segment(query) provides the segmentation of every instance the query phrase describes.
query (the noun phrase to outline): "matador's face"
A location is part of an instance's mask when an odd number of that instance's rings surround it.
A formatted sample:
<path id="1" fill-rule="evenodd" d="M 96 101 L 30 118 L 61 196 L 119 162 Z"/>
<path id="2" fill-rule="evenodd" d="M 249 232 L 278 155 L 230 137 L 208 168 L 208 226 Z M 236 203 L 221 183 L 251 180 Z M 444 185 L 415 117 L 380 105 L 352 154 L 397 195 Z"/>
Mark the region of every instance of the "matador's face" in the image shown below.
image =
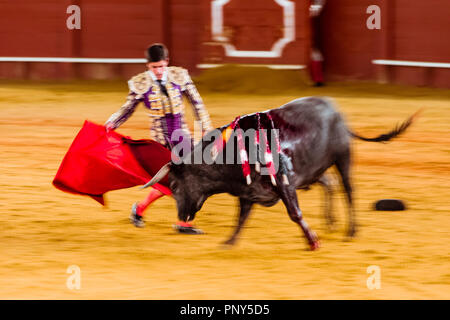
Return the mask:
<path id="1" fill-rule="evenodd" d="M 153 72 L 153 74 L 158 78 L 156 79 L 161 80 L 167 68 L 168 64 L 168 60 L 160 60 L 162 61 L 154 62 L 149 62 L 147 65 L 148 69 Z"/>

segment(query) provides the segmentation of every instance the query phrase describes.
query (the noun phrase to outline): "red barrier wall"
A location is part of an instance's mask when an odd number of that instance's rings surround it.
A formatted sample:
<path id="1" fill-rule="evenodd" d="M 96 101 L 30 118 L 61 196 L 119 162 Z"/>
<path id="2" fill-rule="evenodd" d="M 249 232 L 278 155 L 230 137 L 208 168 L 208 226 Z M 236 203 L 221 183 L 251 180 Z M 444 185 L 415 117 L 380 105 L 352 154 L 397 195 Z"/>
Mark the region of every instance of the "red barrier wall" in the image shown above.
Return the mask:
<path id="1" fill-rule="evenodd" d="M 450 20 L 447 15 L 450 10 L 450 2 L 446 0 L 412 1 L 408 0 L 334 0 L 328 1 L 323 13 L 322 34 L 324 45 L 325 65 L 327 78 L 333 80 L 353 79 L 360 80 L 371 80 L 376 78 L 381 68 L 387 81 L 417 85 L 428 85 L 442 87 L 450 87 L 450 70 L 437 68 L 401 67 L 377 67 L 370 62 L 375 59 L 385 59 L 430 62 L 450 62 L 450 42 L 446 40 L 446 33 L 450 28 Z M 376 4 L 381 8 L 381 30 L 369 30 L 366 26 L 366 21 L 369 16 L 366 12 L 367 6 Z"/>
<path id="2" fill-rule="evenodd" d="M 223 45 L 212 36 L 211 0 L 43 0 L 38 2 L 33 0 L 0 0 L 0 56 L 53 57 L 143 58 L 146 46 L 153 42 L 163 42 L 169 47 L 172 65 L 182 65 L 195 73 L 198 63 L 250 63 L 308 65 L 311 41 L 310 24 L 308 12 L 309 0 L 281 1 L 295 4 L 295 38 L 283 47 L 281 56 L 273 58 L 263 57 L 234 57 L 226 54 Z M 450 28 L 450 19 L 446 16 L 450 10 L 450 2 L 446 0 L 413 1 L 407 0 L 328 0 L 322 15 L 322 38 L 325 61 L 326 80 L 373 80 L 380 79 L 391 82 L 444 87 L 450 87 L 450 69 L 440 69 L 409 67 L 379 67 L 372 64 L 372 59 L 384 59 L 441 62 L 450 62 L 450 42 L 446 40 L 446 33 Z M 270 51 L 274 43 L 283 36 L 285 24 L 283 6 L 273 0 L 230 0 L 223 7 L 224 35 L 237 50 L 258 51 Z M 140 64 L 96 64 L 0 62 L 0 78 L 52 78 L 126 78 L 146 68 Z M 68 30 L 66 26 L 67 8 L 71 4 L 79 5 L 81 9 L 81 30 Z M 381 30 L 367 30 L 367 6 L 380 5 L 382 26 Z"/>

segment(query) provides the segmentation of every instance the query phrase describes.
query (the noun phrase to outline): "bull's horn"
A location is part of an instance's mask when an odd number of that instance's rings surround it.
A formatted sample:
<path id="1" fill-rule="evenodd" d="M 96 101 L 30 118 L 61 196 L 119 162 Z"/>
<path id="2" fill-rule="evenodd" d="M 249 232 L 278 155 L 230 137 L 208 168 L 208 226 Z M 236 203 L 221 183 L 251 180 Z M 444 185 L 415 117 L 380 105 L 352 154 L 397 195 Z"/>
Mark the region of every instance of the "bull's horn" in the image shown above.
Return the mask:
<path id="1" fill-rule="evenodd" d="M 144 189 L 157 183 L 161 180 L 169 173 L 170 169 L 170 163 L 171 162 L 167 163 L 157 172 L 153 178 L 142 187 L 140 188 L 143 189 Z"/>

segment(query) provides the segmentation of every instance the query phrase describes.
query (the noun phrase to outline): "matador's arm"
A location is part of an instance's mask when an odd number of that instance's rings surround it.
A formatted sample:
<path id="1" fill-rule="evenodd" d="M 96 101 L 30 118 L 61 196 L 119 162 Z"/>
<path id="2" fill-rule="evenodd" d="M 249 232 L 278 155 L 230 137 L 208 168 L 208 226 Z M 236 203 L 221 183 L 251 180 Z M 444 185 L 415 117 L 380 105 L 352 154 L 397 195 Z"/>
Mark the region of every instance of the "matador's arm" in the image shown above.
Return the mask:
<path id="1" fill-rule="evenodd" d="M 139 103 L 139 99 L 136 99 L 136 94 L 133 92 L 131 90 L 127 97 L 127 101 L 121 107 L 118 111 L 111 115 L 109 119 L 105 123 L 109 128 L 113 130 L 117 128 L 125 122 L 134 112 L 136 108 Z"/>
<path id="2" fill-rule="evenodd" d="M 184 90 L 183 92 L 186 96 L 190 102 L 193 108 L 196 120 L 201 122 L 202 129 L 202 133 L 204 134 L 209 131 L 213 130 L 211 123 L 209 114 L 204 106 L 203 101 L 195 85 L 186 70 L 185 79 Z"/>

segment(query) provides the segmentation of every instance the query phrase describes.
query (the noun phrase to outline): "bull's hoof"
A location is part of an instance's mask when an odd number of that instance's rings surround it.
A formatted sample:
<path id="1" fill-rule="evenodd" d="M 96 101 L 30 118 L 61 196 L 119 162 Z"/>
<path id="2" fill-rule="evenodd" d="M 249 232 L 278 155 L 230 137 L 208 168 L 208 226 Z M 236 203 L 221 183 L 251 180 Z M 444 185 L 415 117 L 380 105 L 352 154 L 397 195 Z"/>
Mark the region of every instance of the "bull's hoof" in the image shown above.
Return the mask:
<path id="1" fill-rule="evenodd" d="M 236 240 L 231 238 L 227 240 L 222 243 L 224 246 L 233 246 L 235 244 Z"/>
<path id="2" fill-rule="evenodd" d="M 356 237 L 356 232 L 355 230 L 351 230 L 349 231 L 348 231 L 344 238 L 344 242 L 349 242 L 353 241 Z"/>
<path id="3" fill-rule="evenodd" d="M 236 240 L 232 239 L 229 239 L 223 242 L 221 242 L 220 247 L 220 248 L 224 250 L 228 250 L 232 249 L 235 244 Z"/>
<path id="4" fill-rule="evenodd" d="M 356 236 L 356 229 L 354 228 L 352 228 L 348 230 L 346 236 L 346 241 L 350 241 L 354 239 Z"/>
<path id="5" fill-rule="evenodd" d="M 310 243 L 310 250 L 313 251 L 318 250 L 320 247 L 321 246 L 319 241 L 317 241 L 319 240 L 315 241 L 312 243 Z"/>
<path id="6" fill-rule="evenodd" d="M 352 236 L 346 235 L 343 240 L 345 242 L 352 242 L 355 238 L 355 236 Z"/>
<path id="7" fill-rule="evenodd" d="M 355 239 L 355 237 L 346 235 L 345 237 L 344 235 L 343 242 L 353 242 Z"/>
<path id="8" fill-rule="evenodd" d="M 336 224 L 334 223 L 332 224 L 327 224 L 326 227 L 326 232 L 331 233 L 332 233 L 336 232 L 338 228 Z"/>

